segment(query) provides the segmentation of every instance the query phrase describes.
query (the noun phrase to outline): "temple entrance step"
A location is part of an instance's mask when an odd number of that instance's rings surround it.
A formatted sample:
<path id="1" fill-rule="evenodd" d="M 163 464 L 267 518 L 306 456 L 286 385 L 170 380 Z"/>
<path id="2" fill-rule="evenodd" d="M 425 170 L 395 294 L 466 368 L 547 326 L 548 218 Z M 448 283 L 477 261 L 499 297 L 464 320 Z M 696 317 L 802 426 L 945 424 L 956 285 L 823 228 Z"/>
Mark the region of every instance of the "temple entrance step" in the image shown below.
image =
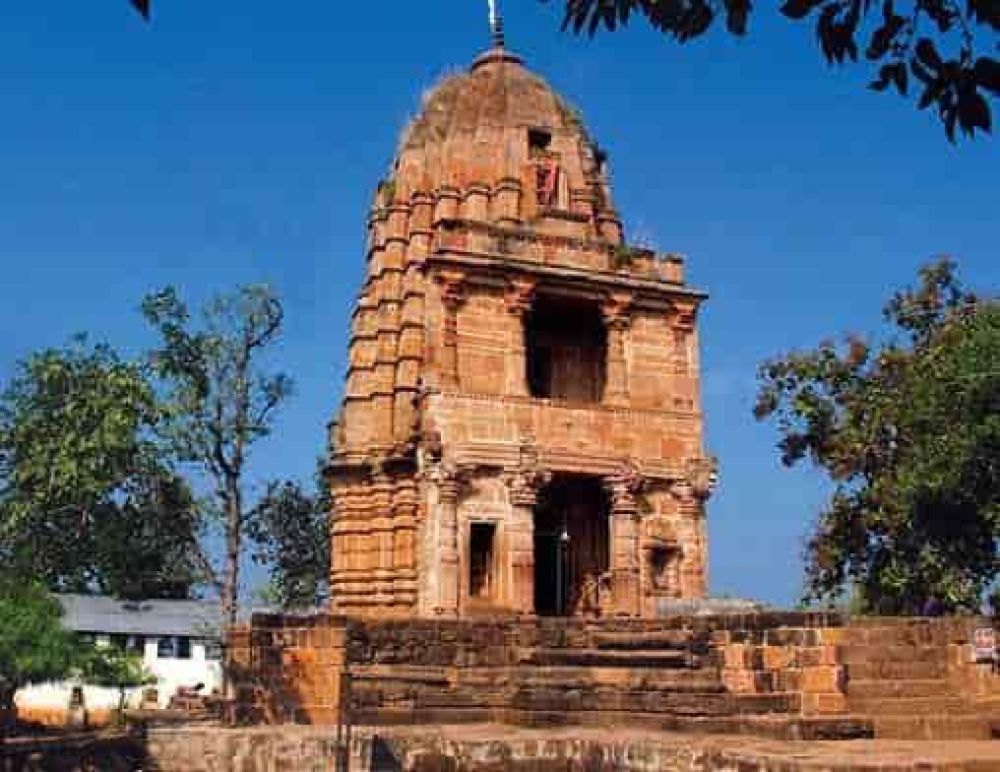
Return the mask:
<path id="1" fill-rule="evenodd" d="M 910 679 L 900 680 L 856 679 L 852 678 L 848 683 L 847 688 L 848 699 L 852 701 L 859 699 L 867 699 L 909 697 L 930 697 L 939 696 L 947 693 L 949 689 L 946 679 Z"/>
<path id="2" fill-rule="evenodd" d="M 592 638 L 594 647 L 601 649 L 610 649 L 626 651 L 653 650 L 675 650 L 690 651 L 693 647 L 707 650 L 709 643 L 708 639 L 701 641 L 697 640 L 693 632 L 685 630 L 665 630 L 659 631 L 632 633 L 618 633 L 614 632 L 604 633 L 595 633 Z"/>
<path id="3" fill-rule="evenodd" d="M 693 691 L 702 692 L 725 691 L 718 669 L 666 669 L 644 668 L 634 670 L 625 668 L 557 666 L 534 666 L 526 665 L 516 669 L 502 668 L 479 668 L 460 677 L 460 683 L 468 686 L 480 684 L 487 686 L 503 683 L 550 685 L 582 688 L 600 686 L 631 689 L 656 689 L 664 691 Z"/>
<path id="4" fill-rule="evenodd" d="M 871 718 L 877 739 L 906 740 L 980 740 L 997 739 L 998 719 L 979 715 L 936 715 L 917 716 L 877 716 Z"/>
<path id="5" fill-rule="evenodd" d="M 897 663 L 902 662 L 925 663 L 944 663 L 946 658 L 946 650 L 942 646 L 924 645 L 895 645 L 882 647 L 850 645 L 844 647 L 843 654 L 844 662 L 848 664 L 869 663 Z"/>
<path id="6" fill-rule="evenodd" d="M 983 715 L 960 697 L 941 695 L 927 697 L 858 697 L 853 695 L 848 699 L 851 711 L 859 714 L 877 716 L 910 716 L 939 714 L 944 715 Z"/>
<path id="7" fill-rule="evenodd" d="M 627 651 L 596 649 L 565 648 L 540 648 L 533 652 L 528 663 L 536 665 L 559 666 L 639 668 L 687 668 L 692 669 L 702 667 L 703 661 L 701 657 L 686 650 Z"/>
<path id="8" fill-rule="evenodd" d="M 920 681 L 944 679 L 946 675 L 947 667 L 944 662 L 900 661 L 863 661 L 853 664 L 846 664 L 846 670 L 850 682 L 881 680 L 915 680 Z"/>

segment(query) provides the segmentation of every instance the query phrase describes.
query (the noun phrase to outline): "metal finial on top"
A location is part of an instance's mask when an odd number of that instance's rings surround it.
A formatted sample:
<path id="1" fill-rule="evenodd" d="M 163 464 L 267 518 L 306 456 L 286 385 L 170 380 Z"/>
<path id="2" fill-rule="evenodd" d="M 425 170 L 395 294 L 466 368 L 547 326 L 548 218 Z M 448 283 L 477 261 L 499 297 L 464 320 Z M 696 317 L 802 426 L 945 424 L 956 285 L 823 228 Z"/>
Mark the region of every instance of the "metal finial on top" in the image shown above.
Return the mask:
<path id="1" fill-rule="evenodd" d="M 505 42 L 502 15 L 501 17 L 497 7 L 498 0 L 488 0 L 489 12 L 489 20 L 493 46 L 499 48 L 504 47 Z"/>

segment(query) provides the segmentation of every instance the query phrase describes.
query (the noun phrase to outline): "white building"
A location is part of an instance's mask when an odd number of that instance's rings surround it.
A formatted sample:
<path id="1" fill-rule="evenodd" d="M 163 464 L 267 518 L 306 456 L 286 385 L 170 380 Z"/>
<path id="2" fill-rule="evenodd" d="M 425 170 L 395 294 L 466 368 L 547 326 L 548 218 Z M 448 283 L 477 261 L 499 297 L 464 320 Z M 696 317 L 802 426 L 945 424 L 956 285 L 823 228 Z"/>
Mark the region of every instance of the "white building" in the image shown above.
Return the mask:
<path id="1" fill-rule="evenodd" d="M 179 688 L 203 684 L 203 694 L 222 687 L 220 608 L 217 603 L 201 601 L 161 600 L 123 601 L 109 597 L 64 594 L 56 596 L 65 610 L 63 622 L 66 627 L 102 645 L 115 645 L 142 656 L 146 669 L 158 679 L 155 686 L 127 690 L 126 705 L 131 708 L 139 707 L 144 689 L 156 688 L 158 706 L 165 707 Z M 19 714 L 26 718 L 57 723 L 68 707 L 74 687 L 82 687 L 85 707 L 93 715 L 117 708 L 120 696 L 118 689 L 98 687 L 71 681 L 28 686 L 19 691 L 16 698 Z"/>

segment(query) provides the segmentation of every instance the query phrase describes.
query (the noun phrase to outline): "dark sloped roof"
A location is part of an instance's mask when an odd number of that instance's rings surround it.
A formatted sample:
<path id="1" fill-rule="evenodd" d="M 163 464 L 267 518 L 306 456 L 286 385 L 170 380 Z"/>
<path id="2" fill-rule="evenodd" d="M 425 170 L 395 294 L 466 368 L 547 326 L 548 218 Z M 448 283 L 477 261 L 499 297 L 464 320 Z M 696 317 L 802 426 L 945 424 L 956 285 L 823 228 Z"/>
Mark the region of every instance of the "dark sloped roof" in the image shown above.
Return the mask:
<path id="1" fill-rule="evenodd" d="M 221 607 L 216 602 L 181 600 L 159 600 L 125 601 L 106 596 L 93 596 L 73 594 L 56 594 L 65 612 L 63 622 L 66 628 L 80 632 L 145 635 L 177 635 L 193 637 L 220 637 Z"/>

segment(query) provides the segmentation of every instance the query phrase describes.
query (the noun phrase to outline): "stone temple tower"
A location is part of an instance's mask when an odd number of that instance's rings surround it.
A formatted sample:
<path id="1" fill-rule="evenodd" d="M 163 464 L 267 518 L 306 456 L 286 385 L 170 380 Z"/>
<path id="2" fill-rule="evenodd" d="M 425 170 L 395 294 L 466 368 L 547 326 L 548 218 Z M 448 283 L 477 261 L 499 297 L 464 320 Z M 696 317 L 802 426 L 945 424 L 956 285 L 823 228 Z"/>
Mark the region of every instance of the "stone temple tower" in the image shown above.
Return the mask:
<path id="1" fill-rule="evenodd" d="M 652 617 L 672 599 L 703 597 L 706 591 L 705 501 L 713 484 L 714 463 L 703 451 L 696 316 L 705 295 L 685 285 L 681 258 L 626 246 L 606 175 L 606 158 L 575 110 L 499 42 L 463 74 L 447 78 L 427 95 L 420 114 L 404 133 L 391 174 L 378 187 L 368 224 L 367 272 L 353 315 L 346 386 L 341 413 L 331 425 L 328 476 L 334 499 L 332 527 L 331 611 L 356 615 L 460 617 L 488 614 Z"/>

